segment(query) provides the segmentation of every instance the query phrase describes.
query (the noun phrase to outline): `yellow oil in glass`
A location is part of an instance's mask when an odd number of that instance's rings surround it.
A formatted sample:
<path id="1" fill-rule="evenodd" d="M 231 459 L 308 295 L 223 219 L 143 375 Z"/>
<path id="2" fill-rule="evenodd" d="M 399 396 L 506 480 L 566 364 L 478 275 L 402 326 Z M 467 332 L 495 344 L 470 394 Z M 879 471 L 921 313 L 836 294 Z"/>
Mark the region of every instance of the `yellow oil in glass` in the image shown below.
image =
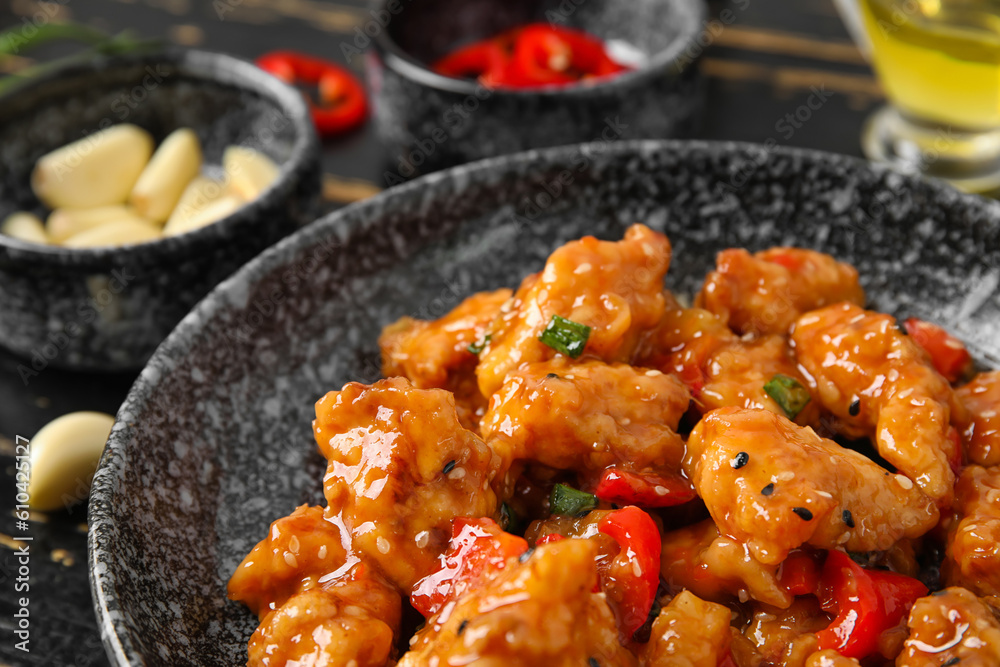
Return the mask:
<path id="1" fill-rule="evenodd" d="M 872 57 L 882 83 L 895 106 L 911 117 L 968 130 L 986 130 L 1000 127 L 1000 0 L 861 0 L 862 12 L 873 50 Z"/>

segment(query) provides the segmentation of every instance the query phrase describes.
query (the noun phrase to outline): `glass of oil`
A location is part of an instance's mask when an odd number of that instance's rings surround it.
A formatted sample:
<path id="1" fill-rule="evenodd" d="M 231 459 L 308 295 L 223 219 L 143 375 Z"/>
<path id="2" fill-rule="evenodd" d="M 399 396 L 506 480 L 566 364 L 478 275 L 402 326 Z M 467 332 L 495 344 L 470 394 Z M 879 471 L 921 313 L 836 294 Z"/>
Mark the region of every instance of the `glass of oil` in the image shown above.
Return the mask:
<path id="1" fill-rule="evenodd" d="M 841 0 L 837 5 L 857 12 L 847 23 L 863 24 L 867 43 L 862 45 L 867 52 L 891 103 L 870 117 L 862 137 L 863 149 L 871 160 L 891 163 L 906 170 L 942 178 L 968 192 L 995 193 L 1000 189 L 1000 0 Z"/>

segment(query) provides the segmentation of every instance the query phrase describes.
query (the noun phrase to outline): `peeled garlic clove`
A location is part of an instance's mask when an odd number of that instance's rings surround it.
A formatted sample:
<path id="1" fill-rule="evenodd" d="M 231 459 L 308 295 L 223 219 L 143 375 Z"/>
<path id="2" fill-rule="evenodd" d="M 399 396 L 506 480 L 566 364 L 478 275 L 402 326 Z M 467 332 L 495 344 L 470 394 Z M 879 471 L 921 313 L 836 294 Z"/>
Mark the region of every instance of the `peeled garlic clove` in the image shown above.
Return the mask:
<path id="1" fill-rule="evenodd" d="M 66 145 L 40 158 L 32 174 L 31 184 L 37 198 L 50 208 L 88 208 L 121 203 L 125 201 L 150 158 L 153 150 L 153 138 L 144 130 L 129 123 L 108 128 Z"/>
<path id="2" fill-rule="evenodd" d="M 246 201 L 253 201 L 277 179 L 280 170 L 275 163 L 265 155 L 255 150 L 239 146 L 230 146 L 225 149 L 223 156 L 223 165 L 226 176 L 229 180 L 229 188 L 235 193 Z"/>
<path id="3" fill-rule="evenodd" d="M 202 153 L 198 137 L 191 129 L 183 128 L 171 133 L 160 145 L 143 171 L 129 196 L 129 202 L 139 215 L 158 223 L 166 221 L 177 204 L 185 188 L 199 173 L 202 163 Z"/>
<path id="4" fill-rule="evenodd" d="M 40 219 L 36 216 L 30 213 L 19 211 L 8 216 L 0 226 L 0 233 L 28 242 L 42 244 L 48 244 L 50 240 Z"/>
<path id="5" fill-rule="evenodd" d="M 62 245 L 71 248 L 85 248 L 105 246 L 120 246 L 147 242 L 161 238 L 161 229 L 151 223 L 135 219 L 122 219 L 79 233 L 65 240 Z"/>
<path id="6" fill-rule="evenodd" d="M 30 441 L 30 473 L 28 486 L 29 504 L 34 510 L 48 511 L 70 506 L 87 497 L 94 473 L 115 420 L 111 415 L 95 412 L 75 412 L 60 417 L 45 425 Z"/>
<path id="7" fill-rule="evenodd" d="M 188 232 L 213 223 L 229 215 L 247 203 L 240 198 L 231 195 L 227 195 L 221 198 L 209 203 L 190 217 L 172 219 L 165 227 L 163 231 L 164 236 L 174 236 Z"/>
<path id="8" fill-rule="evenodd" d="M 204 176 L 197 176 L 186 187 L 173 211 L 167 221 L 165 229 L 175 227 L 184 221 L 199 215 L 201 211 L 213 202 L 227 194 L 225 187 L 219 182 Z"/>
<path id="9" fill-rule="evenodd" d="M 46 232 L 53 243 L 61 243 L 72 236 L 108 223 L 124 219 L 136 220 L 138 217 L 132 209 L 124 205 L 113 205 L 86 209 L 57 209 L 50 214 L 46 222 Z"/>

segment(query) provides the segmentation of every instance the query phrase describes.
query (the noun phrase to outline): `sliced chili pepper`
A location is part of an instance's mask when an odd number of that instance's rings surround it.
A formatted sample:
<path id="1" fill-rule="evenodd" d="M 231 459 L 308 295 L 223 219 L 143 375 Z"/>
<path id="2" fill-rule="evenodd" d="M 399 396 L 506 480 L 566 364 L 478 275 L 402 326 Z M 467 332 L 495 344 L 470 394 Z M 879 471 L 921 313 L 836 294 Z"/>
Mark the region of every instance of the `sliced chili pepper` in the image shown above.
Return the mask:
<path id="1" fill-rule="evenodd" d="M 797 549 L 791 551 L 779 567 L 777 575 L 779 585 L 785 588 L 790 594 L 794 596 L 815 594 L 818 590 L 821 570 L 820 559 L 821 553 Z"/>
<path id="2" fill-rule="evenodd" d="M 963 343 L 939 326 L 914 318 L 908 318 L 903 325 L 915 343 L 927 352 L 935 369 L 950 382 L 955 383 L 971 370 L 972 362 L 971 356 Z"/>
<path id="3" fill-rule="evenodd" d="M 656 595 L 659 579 L 661 546 L 661 536 L 656 525 L 647 513 L 633 505 L 607 513 L 598 524 L 599 531 L 611 537 L 620 545 L 621 551 L 632 563 L 629 580 L 622 582 L 625 590 L 617 611 L 623 633 L 629 638 L 645 623 Z"/>
<path id="4" fill-rule="evenodd" d="M 324 137 L 330 137 L 352 130 L 363 123 L 368 114 L 368 104 L 363 86 L 353 74 L 337 64 L 294 51 L 274 51 L 259 57 L 256 62 L 259 67 L 292 85 L 302 84 L 317 86 L 319 105 L 306 95 L 314 124 L 319 134 Z"/>
<path id="5" fill-rule="evenodd" d="M 620 504 L 628 504 L 651 508 L 672 506 L 682 504 L 694 499 L 696 493 L 690 482 L 679 475 L 668 477 L 630 472 L 611 467 L 605 470 L 596 486 L 594 493 L 600 500 Z"/>
<path id="6" fill-rule="evenodd" d="M 441 74 L 460 78 L 477 77 L 484 85 L 526 88 L 550 85 L 566 85 L 585 79 L 613 75 L 629 69 L 613 60 L 607 53 L 601 41 L 581 31 L 538 23 L 508 31 L 494 38 L 477 42 L 461 48 L 434 63 L 431 68 Z"/>
<path id="7" fill-rule="evenodd" d="M 441 557 L 441 568 L 417 582 L 410 597 L 412 606 L 428 618 L 436 613 L 449 601 L 456 600 L 470 590 L 480 585 L 497 571 L 505 567 L 509 559 L 517 557 L 528 549 L 528 544 L 523 538 L 503 532 L 493 520 L 485 518 L 478 519 L 458 518 L 453 521 L 451 539 L 448 548 Z"/>
<path id="8" fill-rule="evenodd" d="M 908 612 L 917 599 L 927 594 L 927 587 L 917 580 L 893 572 L 866 570 L 856 563 L 844 552 L 835 550 L 828 553 L 819 585 L 819 597 L 823 610 L 837 615 L 829 627 L 817 633 L 819 650 L 832 649 L 847 657 L 862 659 L 877 652 L 879 635 L 896 626 Z"/>

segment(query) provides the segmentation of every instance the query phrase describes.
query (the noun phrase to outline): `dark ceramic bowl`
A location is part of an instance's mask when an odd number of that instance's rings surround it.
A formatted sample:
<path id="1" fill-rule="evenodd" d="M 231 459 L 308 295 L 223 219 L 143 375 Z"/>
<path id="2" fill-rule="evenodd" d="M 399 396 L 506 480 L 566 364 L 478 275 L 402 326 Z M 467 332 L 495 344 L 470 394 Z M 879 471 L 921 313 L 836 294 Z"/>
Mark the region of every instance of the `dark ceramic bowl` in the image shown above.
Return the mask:
<path id="1" fill-rule="evenodd" d="M 74 249 L 31 244 L 0 234 L 0 343 L 26 359 L 19 369 L 26 382 L 49 365 L 77 369 L 114 370 L 140 368 L 171 329 L 211 288 L 260 251 L 315 218 L 320 186 L 319 146 L 307 109 L 299 93 L 248 63 L 219 53 L 179 51 L 109 59 L 67 67 L 0 97 L 0 219 L 17 210 L 43 211 L 28 183 L 36 160 L 45 153 L 109 125 L 127 121 L 145 128 L 159 141 L 176 128 L 189 127 L 197 131 L 207 164 L 220 164 L 225 146 L 240 143 L 264 152 L 282 168 L 278 180 L 260 197 L 219 222 L 181 236 L 120 248 Z"/>
<path id="2" fill-rule="evenodd" d="M 874 308 L 943 323 L 969 342 L 983 364 L 1000 368 L 1000 205 L 840 156 L 746 145 L 649 141 L 621 143 L 597 154 L 591 146 L 561 148 L 494 159 L 432 175 L 327 217 L 263 253 L 204 299 L 156 352 L 124 403 L 95 478 L 89 509 L 92 586 L 105 643 L 114 665 L 243 665 L 247 641 L 257 622 L 244 607 L 226 600 L 226 580 L 272 522 L 302 502 L 320 503 L 323 466 L 310 430 L 315 400 L 350 380 L 374 381 L 379 375 L 378 331 L 402 315 L 437 318 L 474 291 L 515 285 L 561 243 L 587 234 L 616 239 L 636 220 L 668 233 L 675 249 L 667 284 L 674 291 L 694 293 L 721 248 L 792 244 L 821 249 L 857 266 Z M 569 170 L 573 177 L 554 198 L 548 191 Z"/>
<path id="3" fill-rule="evenodd" d="M 703 48 L 699 40 L 704 31 L 707 12 L 704 0 L 470 0 L 381 0 L 368 23 L 360 28 L 355 42 L 364 45 L 375 34 L 367 62 L 374 98 L 376 129 L 389 157 L 384 181 L 390 186 L 414 175 L 479 159 L 531 149 L 586 142 L 693 136 L 703 101 L 703 87 L 694 65 Z M 605 40 L 620 40 L 641 53 L 645 61 L 637 70 L 589 84 L 527 90 L 488 90 L 476 81 L 449 78 L 433 72 L 428 66 L 458 46 L 531 22 L 544 22 L 582 29 Z"/>

